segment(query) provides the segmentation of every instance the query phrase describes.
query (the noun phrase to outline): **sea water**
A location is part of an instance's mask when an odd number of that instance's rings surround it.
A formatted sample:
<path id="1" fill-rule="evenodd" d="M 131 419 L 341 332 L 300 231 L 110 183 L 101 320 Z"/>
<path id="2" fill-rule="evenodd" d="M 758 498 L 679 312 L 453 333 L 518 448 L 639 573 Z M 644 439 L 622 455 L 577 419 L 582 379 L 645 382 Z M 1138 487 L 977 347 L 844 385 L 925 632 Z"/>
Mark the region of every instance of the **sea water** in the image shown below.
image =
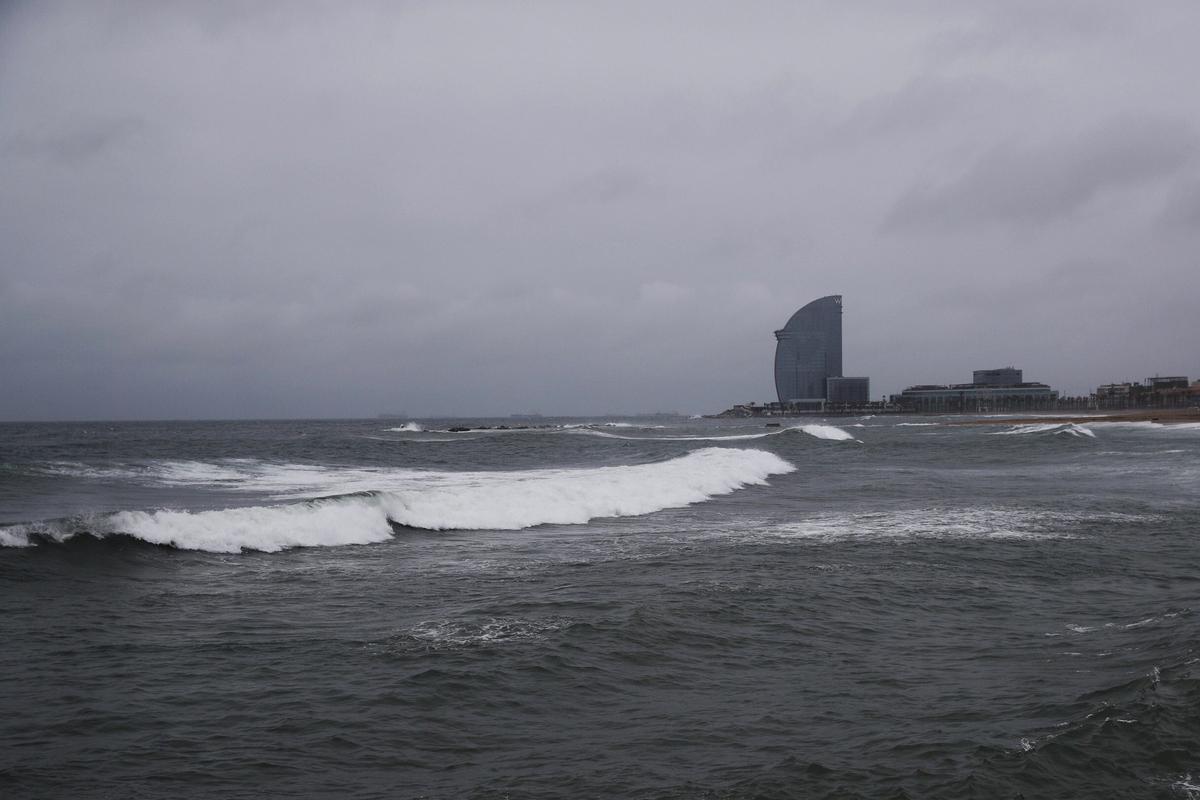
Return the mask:
<path id="1" fill-rule="evenodd" d="M 1022 420 L 874 417 L 807 420 L 594 419 L 540 420 L 521 430 L 506 420 L 0 424 L 0 795 L 7 797 L 632 797 L 636 798 L 933 797 L 1200 797 L 1200 616 L 1200 426 L 1115 423 L 1022 424 Z"/>

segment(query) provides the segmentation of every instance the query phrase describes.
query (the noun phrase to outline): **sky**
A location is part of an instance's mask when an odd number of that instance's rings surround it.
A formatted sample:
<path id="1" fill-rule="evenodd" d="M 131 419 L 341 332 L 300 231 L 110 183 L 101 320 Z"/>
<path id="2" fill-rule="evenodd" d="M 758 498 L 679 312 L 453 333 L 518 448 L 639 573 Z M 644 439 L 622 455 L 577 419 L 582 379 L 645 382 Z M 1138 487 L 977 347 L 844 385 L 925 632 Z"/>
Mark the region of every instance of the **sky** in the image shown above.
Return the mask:
<path id="1" fill-rule="evenodd" d="M 844 295 L 844 373 L 870 376 L 873 398 L 919 383 L 969 382 L 973 369 L 1012 365 L 1068 394 L 1162 373 L 1200 377 L 1200 3 L 1109 0 L 913 0 L 909 2 L 54 2 L 0 4 L 0 419 L 244 418 L 541 414 L 713 413 L 739 402 L 773 400 L 774 333 L 799 306 L 828 293 Z"/>

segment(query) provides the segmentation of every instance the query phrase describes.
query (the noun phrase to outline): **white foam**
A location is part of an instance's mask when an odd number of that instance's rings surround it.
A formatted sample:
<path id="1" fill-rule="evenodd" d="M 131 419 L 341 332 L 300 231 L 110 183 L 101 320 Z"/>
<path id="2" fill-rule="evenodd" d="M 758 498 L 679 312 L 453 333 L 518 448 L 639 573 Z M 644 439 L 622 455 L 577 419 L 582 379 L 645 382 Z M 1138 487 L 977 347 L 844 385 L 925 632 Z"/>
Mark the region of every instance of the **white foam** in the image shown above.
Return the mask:
<path id="1" fill-rule="evenodd" d="M 380 468 L 344 468 L 289 463 L 281 464 L 250 459 L 226 459 L 216 462 L 157 460 L 138 465 L 116 465 L 96 468 L 69 462 L 57 462 L 44 469 L 55 473 L 90 478 L 116 478 L 135 481 L 149 486 L 192 486 L 275 494 L 281 496 L 312 496 L 375 489 L 374 481 L 387 471 Z"/>
<path id="2" fill-rule="evenodd" d="M 32 545 L 29 539 L 29 532 L 26 526 L 16 526 L 9 528 L 0 528 L 0 547 L 27 547 Z"/>
<path id="3" fill-rule="evenodd" d="M 1019 435 L 1048 432 L 1056 430 L 1063 426 L 1061 423 L 1038 423 L 1034 424 L 1018 425 L 1006 430 L 989 432 L 989 435 Z"/>
<path id="4" fill-rule="evenodd" d="M 1185 423 L 1171 423 L 1167 424 L 1146 420 L 1141 421 L 1099 421 L 1091 424 L 1103 425 L 1107 429 L 1153 430 L 1158 431 L 1200 431 L 1200 423 L 1195 422 Z"/>
<path id="5" fill-rule="evenodd" d="M 676 459 L 650 464 L 575 470 L 545 470 L 516 473 L 472 473 L 414 491 L 388 492 L 380 496 L 389 517 L 401 524 L 428 529 L 519 529 L 541 524 L 580 524 L 597 517 L 635 516 L 696 503 L 753 484 L 764 484 L 769 476 L 794 471 L 794 467 L 771 452 L 748 449 L 706 448 Z"/>
<path id="6" fill-rule="evenodd" d="M 672 435 L 668 436 L 623 435 L 589 428 L 574 429 L 571 433 L 613 439 L 633 441 L 659 441 L 692 442 L 696 441 L 719 442 L 754 440 L 796 431 L 805 433 L 816 438 L 838 441 L 855 440 L 852 434 L 834 426 L 817 424 L 783 427 L 770 431 L 748 434 L 733 434 L 706 436 Z"/>
<path id="7" fill-rule="evenodd" d="M 420 424 L 413 422 L 408 422 L 401 426 L 389 428 L 386 430 L 394 432 L 412 432 L 417 433 L 425 431 Z"/>
<path id="8" fill-rule="evenodd" d="M 772 453 L 753 449 L 705 448 L 665 462 L 584 469 L 462 473 L 323 468 L 295 465 L 260 466 L 243 479 L 261 490 L 265 486 L 281 489 L 288 496 L 325 493 L 373 492 L 320 501 L 197 512 L 170 510 L 121 512 L 69 527 L 48 523 L 0 529 L 0 545 L 25 546 L 33 534 L 60 540 L 70 538 L 80 528 L 99 536 L 123 533 L 157 544 L 215 552 L 274 551 L 295 547 L 364 544 L 386 540 L 392 533 L 389 522 L 431 530 L 521 529 L 543 524 L 581 524 L 598 517 L 636 516 L 700 502 L 751 485 L 763 485 L 770 476 L 794 471 L 795 467 Z"/>
<path id="9" fill-rule="evenodd" d="M 819 424 L 809 424 L 795 427 L 807 434 L 816 438 L 834 441 L 850 441 L 855 440 L 854 436 L 846 431 L 835 426 Z"/>
<path id="10" fill-rule="evenodd" d="M 559 618 L 536 620 L 506 617 L 490 619 L 484 622 L 473 622 L 457 620 L 441 621 L 425 621 L 411 628 L 404 637 L 419 641 L 434 649 L 491 645 L 514 641 L 545 638 L 549 634 L 571 625 L 569 620 Z"/>
<path id="11" fill-rule="evenodd" d="M 671 441 L 686 442 L 705 441 L 714 442 L 752 440 L 780 434 L 791 429 L 783 428 L 767 432 L 751 434 L 738 434 L 711 436 L 632 436 L 619 434 L 588 428 L 580 428 L 569 432 L 579 435 L 585 435 L 603 438 L 633 441 Z"/>
<path id="12" fill-rule="evenodd" d="M 1080 528 L 1097 522 L 1110 523 L 1144 524 L 1157 518 L 1151 516 L 1105 512 L 1080 513 L 1056 512 L 1016 507 L 986 507 L 982 508 L 926 508 L 873 512 L 819 514 L 793 523 L 762 527 L 754 536 L 835 541 L 848 539 L 895 540 L 932 538 L 949 539 L 1038 539 L 1073 538 Z"/>
<path id="13" fill-rule="evenodd" d="M 1048 433 L 1053 434 L 1067 434 L 1077 437 L 1095 438 L 1095 433 L 1088 427 L 1075 423 L 1033 423 L 1014 426 L 1008 430 L 990 432 L 989 435 L 1022 435 Z"/>
<path id="14" fill-rule="evenodd" d="M 347 500 L 273 507 L 256 507 L 196 512 L 179 511 L 121 512 L 109 518 L 110 528 L 106 533 L 125 533 L 154 544 L 170 545 L 179 549 L 200 550 L 212 552 L 238 552 L 244 549 L 272 552 L 295 547 L 328 546 L 375 543 L 390 538 L 392 530 L 378 504 L 367 498 L 353 498 Z"/>

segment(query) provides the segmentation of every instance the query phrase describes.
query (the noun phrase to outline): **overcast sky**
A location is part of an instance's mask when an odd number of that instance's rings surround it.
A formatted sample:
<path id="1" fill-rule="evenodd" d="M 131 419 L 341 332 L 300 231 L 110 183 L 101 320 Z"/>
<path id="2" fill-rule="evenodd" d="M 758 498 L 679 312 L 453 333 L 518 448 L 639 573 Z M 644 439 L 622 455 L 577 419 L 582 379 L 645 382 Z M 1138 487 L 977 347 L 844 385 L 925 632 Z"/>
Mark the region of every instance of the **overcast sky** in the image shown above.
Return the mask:
<path id="1" fill-rule="evenodd" d="M 716 412 L 736 402 L 773 400 L 774 333 L 800 305 L 828 293 L 844 294 L 845 374 L 870 376 L 873 397 L 916 383 L 969 382 L 971 369 L 1013 365 L 1069 394 L 1158 373 L 1200 376 L 1200 4 L 1193 2 L 725 2 L 413 2 L 399 3 L 50 2 L 0 5 L 0 419 L 370 416 L 392 410 L 417 415 Z"/>

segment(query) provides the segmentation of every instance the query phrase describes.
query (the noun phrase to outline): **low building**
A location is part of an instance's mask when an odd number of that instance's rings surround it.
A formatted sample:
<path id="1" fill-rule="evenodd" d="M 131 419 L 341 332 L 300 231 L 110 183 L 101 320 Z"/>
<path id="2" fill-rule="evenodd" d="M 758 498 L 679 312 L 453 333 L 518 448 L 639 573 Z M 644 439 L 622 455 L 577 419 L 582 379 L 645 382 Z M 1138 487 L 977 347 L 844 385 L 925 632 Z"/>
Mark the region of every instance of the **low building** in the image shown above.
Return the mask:
<path id="1" fill-rule="evenodd" d="M 899 394 L 891 396 L 891 402 L 907 410 L 919 412 L 946 412 L 1030 411 L 1054 409 L 1059 393 L 1046 384 L 1033 382 L 1015 386 L 995 387 L 966 384 L 943 386 L 924 386 L 910 387 Z"/>
<path id="2" fill-rule="evenodd" d="M 1096 388 L 1094 395 L 1097 408 L 1125 408 L 1130 406 L 1135 396 L 1134 383 L 1125 382 L 1102 385 Z"/>
<path id="3" fill-rule="evenodd" d="M 1092 396 L 1096 407 L 1100 409 L 1159 408 L 1187 408 L 1200 405 L 1200 381 L 1189 385 L 1187 376 L 1154 376 L 1141 383 L 1135 382 L 1115 383 L 1098 386 Z"/>
<path id="4" fill-rule="evenodd" d="M 861 405 L 869 403 L 869 377 L 831 377 L 826 379 L 826 397 L 829 404 L 842 405 Z"/>
<path id="5" fill-rule="evenodd" d="M 977 386 L 1017 386 L 1023 383 L 1023 371 L 1010 366 L 1002 368 L 973 371 L 973 384 Z"/>
<path id="6" fill-rule="evenodd" d="M 1172 389 L 1188 389 L 1188 378 L 1185 376 L 1156 376 L 1145 379 L 1145 383 L 1151 391 L 1158 391 Z"/>
<path id="7" fill-rule="evenodd" d="M 1058 392 L 1042 382 L 1022 382 L 1023 372 L 1011 366 L 1006 368 L 973 371 L 973 383 L 948 385 L 918 385 L 909 387 L 899 394 L 891 396 L 891 403 L 909 411 L 950 413 L 959 412 L 1018 411 L 1052 410 L 1058 399 Z"/>

